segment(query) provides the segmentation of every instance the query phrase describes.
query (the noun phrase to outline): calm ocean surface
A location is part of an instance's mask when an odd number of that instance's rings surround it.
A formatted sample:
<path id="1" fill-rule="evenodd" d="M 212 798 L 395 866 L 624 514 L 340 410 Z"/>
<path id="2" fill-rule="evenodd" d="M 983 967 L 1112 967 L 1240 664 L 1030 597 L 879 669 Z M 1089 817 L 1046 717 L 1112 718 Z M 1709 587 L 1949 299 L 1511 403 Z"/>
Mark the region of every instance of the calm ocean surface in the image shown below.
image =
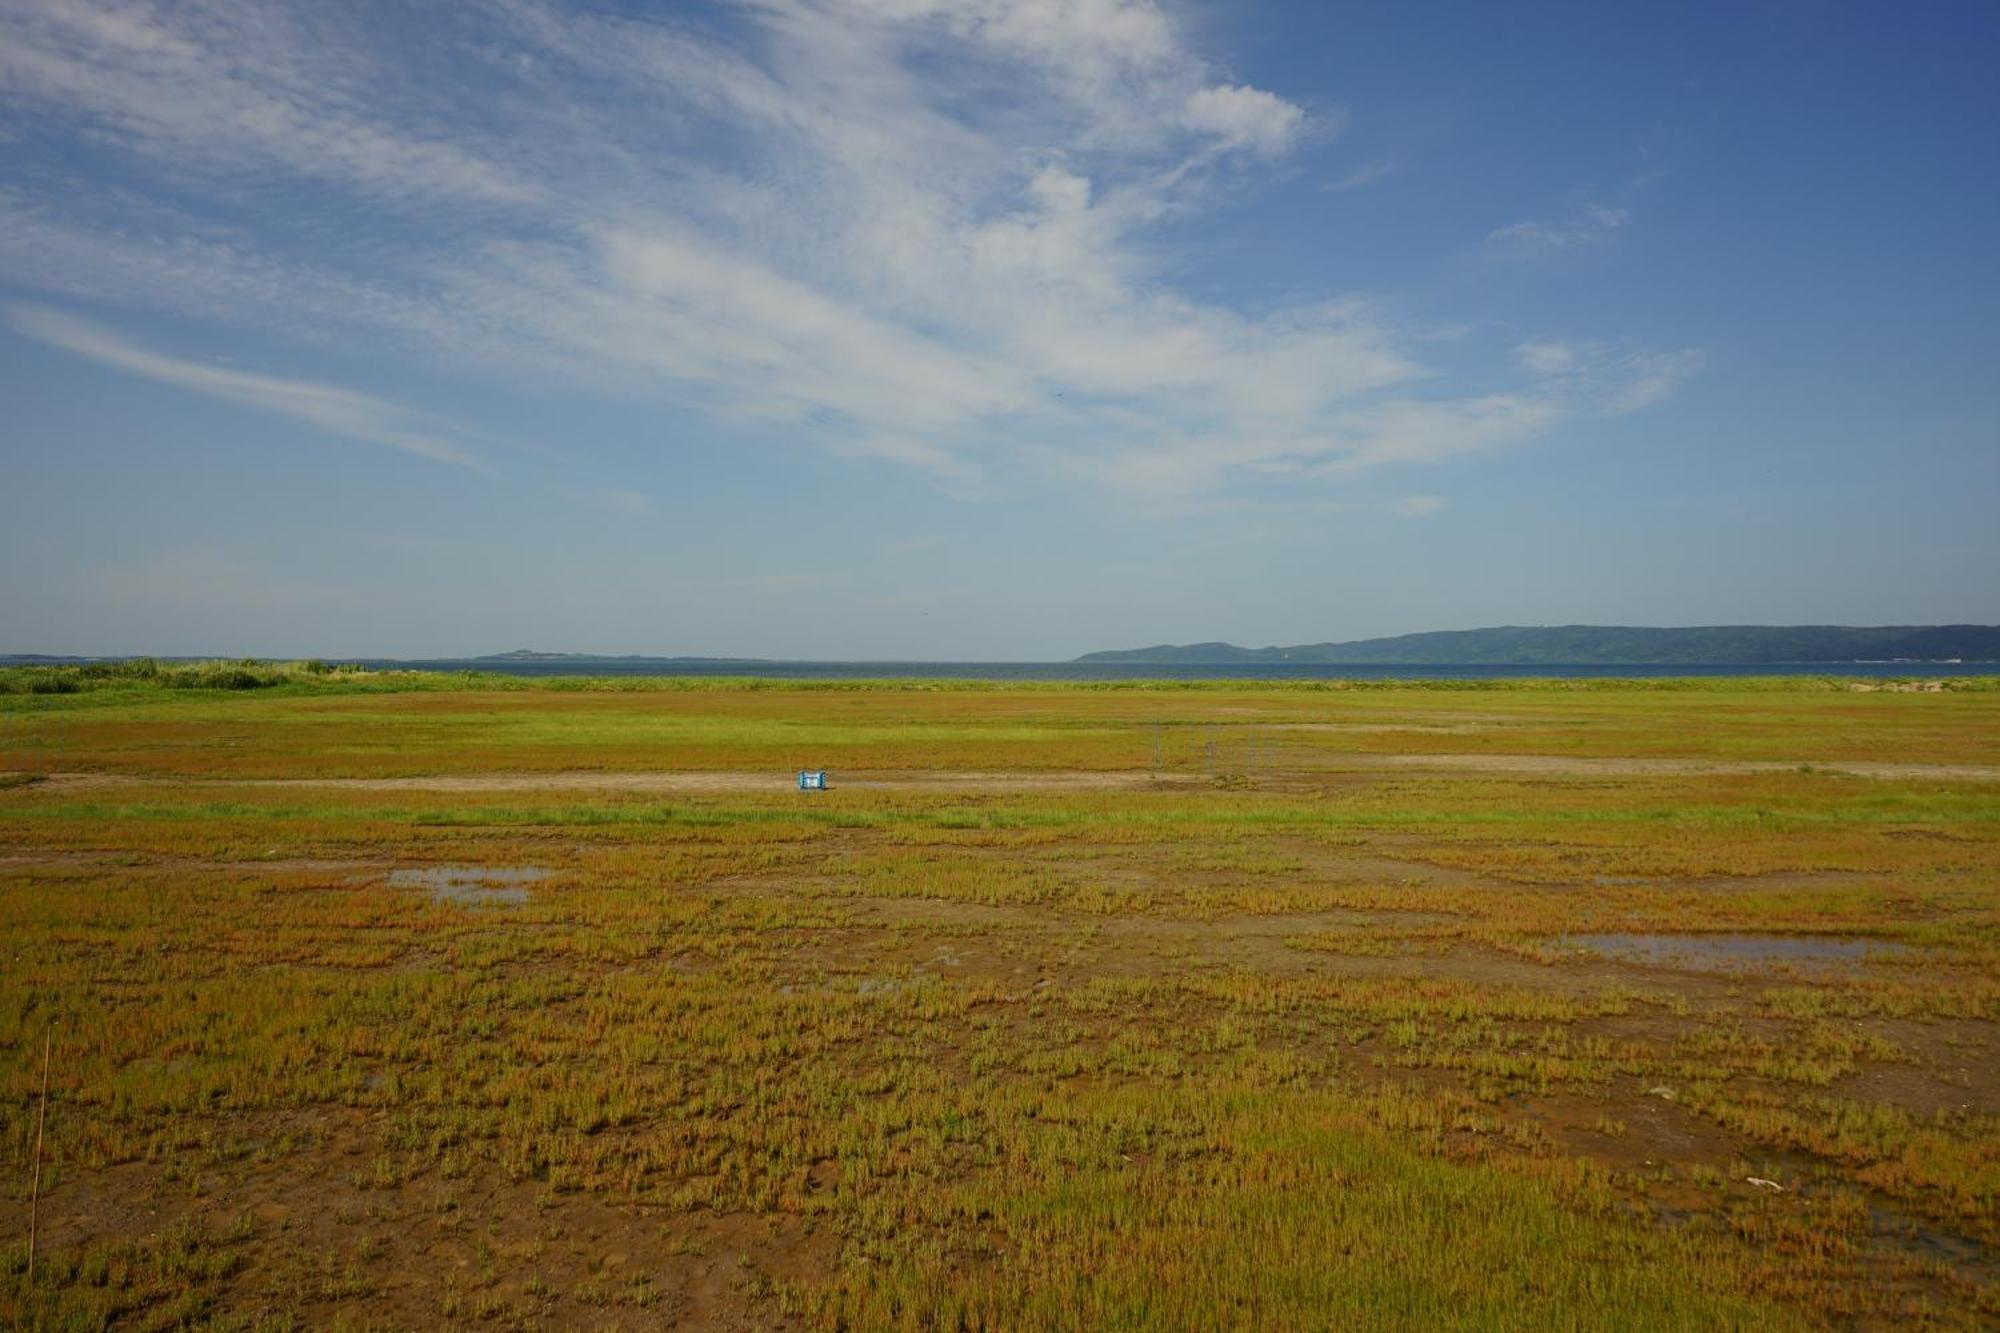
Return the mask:
<path id="1" fill-rule="evenodd" d="M 374 668 L 493 672 L 526 676 L 745 676 L 782 679 L 959 679 L 1009 681 L 1089 681 L 1238 679 L 1252 681 L 1438 679 L 1718 677 L 1788 675 L 1833 675 L 1859 677 L 1916 677 L 2000 674 L 2000 663 L 1885 663 L 1714 665 L 1404 665 L 1204 664 L 909 662 L 724 662 L 666 659 L 618 659 L 594 661 L 517 661 L 344 659 Z"/>

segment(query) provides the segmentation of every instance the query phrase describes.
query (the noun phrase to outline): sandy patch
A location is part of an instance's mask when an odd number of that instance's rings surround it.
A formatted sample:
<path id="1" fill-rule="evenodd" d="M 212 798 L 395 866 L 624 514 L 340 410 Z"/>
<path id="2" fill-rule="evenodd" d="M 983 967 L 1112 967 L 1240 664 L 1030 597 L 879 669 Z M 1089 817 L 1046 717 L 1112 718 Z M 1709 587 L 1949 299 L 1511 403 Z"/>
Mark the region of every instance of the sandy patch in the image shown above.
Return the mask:
<path id="1" fill-rule="evenodd" d="M 39 787 L 56 791 L 163 785 L 175 786 L 333 789 L 340 790 L 461 792 L 560 791 L 699 792 L 739 791 L 780 792 L 796 790 L 795 776 L 787 772 L 702 771 L 698 772 L 630 772 L 476 773 L 373 778 L 194 778 L 77 772 L 52 774 Z M 831 790 L 1104 790 L 1197 782 L 1193 777 L 1153 776 L 1144 770 L 989 773 L 985 772 L 857 772 L 850 776 L 834 771 L 828 779 Z"/>
<path id="2" fill-rule="evenodd" d="M 1597 776 L 1722 775 L 1795 772 L 1807 767 L 1817 772 L 1886 779 L 1964 781 L 2000 781 L 2000 767 L 1854 761 L 1728 761 L 1651 757 L 1645 758 L 1488 754 L 1342 755 L 1342 762 L 1363 766 L 1431 768 L 1563 776 Z"/>
<path id="3" fill-rule="evenodd" d="M 1266 730 L 1302 733 L 1359 734 L 1384 734 L 1405 733 L 1428 734 L 1472 734 L 1491 729 L 1491 725 L 1470 722 L 1449 724 L 1347 722 L 1272 723 Z"/>
<path id="4" fill-rule="evenodd" d="M 778 793 L 796 789 L 791 772 L 745 771 L 571 772 L 512 772 L 340 778 L 198 778 L 81 772 L 53 773 L 29 790 L 56 792 L 146 786 L 330 789 L 364 791 L 489 792 L 650 792 L 655 793 L 752 792 Z M 1350 753 L 1337 756 L 1339 769 L 1408 768 L 1573 777 L 1698 776 L 1796 772 L 1806 767 L 1816 772 L 1891 780 L 2000 781 L 2000 767 L 1856 761 L 1728 761 L 1662 757 L 1572 756 L 1478 753 L 1373 754 Z M 832 771 L 828 782 L 833 790 L 1032 791 L 1132 790 L 1153 787 L 1201 787 L 1213 783 L 1211 775 L 1182 772 L 1157 775 L 1145 769 L 990 772 L 944 771 Z"/>

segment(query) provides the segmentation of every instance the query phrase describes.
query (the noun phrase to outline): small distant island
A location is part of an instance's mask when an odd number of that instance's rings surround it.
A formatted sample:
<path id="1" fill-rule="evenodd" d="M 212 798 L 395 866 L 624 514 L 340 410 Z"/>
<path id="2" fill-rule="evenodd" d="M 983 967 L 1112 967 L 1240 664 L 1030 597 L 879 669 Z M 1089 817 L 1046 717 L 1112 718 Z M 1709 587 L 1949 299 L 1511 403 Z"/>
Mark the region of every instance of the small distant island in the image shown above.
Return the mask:
<path id="1" fill-rule="evenodd" d="M 484 655 L 466 660 L 478 663 L 508 664 L 531 663 L 584 663 L 595 662 L 618 663 L 645 662 L 689 663 L 755 663 L 764 659 L 723 657 L 681 656 L 662 657 L 640 654 L 620 654 L 616 655 L 541 651 L 523 648 L 501 653 Z"/>
<path id="2" fill-rule="evenodd" d="M 1567 625 L 1563 626 L 1509 626 L 1280 647 L 1249 648 L 1218 642 L 1093 652 L 1074 659 L 1078 663 L 1173 665 L 1259 664 L 1428 666 L 1493 665 L 1710 665 L 1717 666 L 1877 662 L 1989 662 L 2000 660 L 2000 626 L 1974 625 L 1856 627 L 1836 626 L 1714 626 L 1681 628 Z"/>

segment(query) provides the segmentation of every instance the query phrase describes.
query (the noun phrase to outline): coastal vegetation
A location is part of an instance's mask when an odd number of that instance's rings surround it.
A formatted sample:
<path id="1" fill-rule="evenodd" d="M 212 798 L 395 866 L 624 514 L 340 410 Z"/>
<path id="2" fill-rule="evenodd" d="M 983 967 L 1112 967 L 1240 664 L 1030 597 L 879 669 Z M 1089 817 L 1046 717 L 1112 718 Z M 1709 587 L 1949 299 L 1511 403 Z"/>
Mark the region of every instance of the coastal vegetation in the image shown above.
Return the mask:
<path id="1" fill-rule="evenodd" d="M 2000 692 L 1993 679 L 1108 684 L 526 679 L 244 664 L 29 668 L 0 674 L 0 1323 L 28 1327 L 758 1326 L 809 1329 L 1216 1328 L 1379 1327 L 1991 1327 L 2000 1312 Z M 831 791 L 797 792 L 792 770 L 829 767 Z M 39 1152 L 43 1043 L 55 1050 Z"/>

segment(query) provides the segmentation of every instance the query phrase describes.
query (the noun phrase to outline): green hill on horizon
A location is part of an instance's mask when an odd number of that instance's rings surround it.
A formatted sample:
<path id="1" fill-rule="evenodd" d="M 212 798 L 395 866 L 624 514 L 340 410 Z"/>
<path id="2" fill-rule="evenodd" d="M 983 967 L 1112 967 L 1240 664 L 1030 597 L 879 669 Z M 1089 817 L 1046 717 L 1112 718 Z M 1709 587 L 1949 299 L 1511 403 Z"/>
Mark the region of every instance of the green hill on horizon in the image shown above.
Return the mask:
<path id="1" fill-rule="evenodd" d="M 1218 642 L 1093 652 L 1073 660 L 1085 663 L 1205 664 L 1276 663 L 1351 665 L 1731 665 L 1837 663 L 1861 661 L 2000 661 L 2000 626 L 1967 625 L 1855 627 L 1837 626 L 1763 626 L 1649 627 L 1569 625 L 1565 626 L 1510 626 L 1420 633 L 1356 641 L 1250 648 Z"/>

